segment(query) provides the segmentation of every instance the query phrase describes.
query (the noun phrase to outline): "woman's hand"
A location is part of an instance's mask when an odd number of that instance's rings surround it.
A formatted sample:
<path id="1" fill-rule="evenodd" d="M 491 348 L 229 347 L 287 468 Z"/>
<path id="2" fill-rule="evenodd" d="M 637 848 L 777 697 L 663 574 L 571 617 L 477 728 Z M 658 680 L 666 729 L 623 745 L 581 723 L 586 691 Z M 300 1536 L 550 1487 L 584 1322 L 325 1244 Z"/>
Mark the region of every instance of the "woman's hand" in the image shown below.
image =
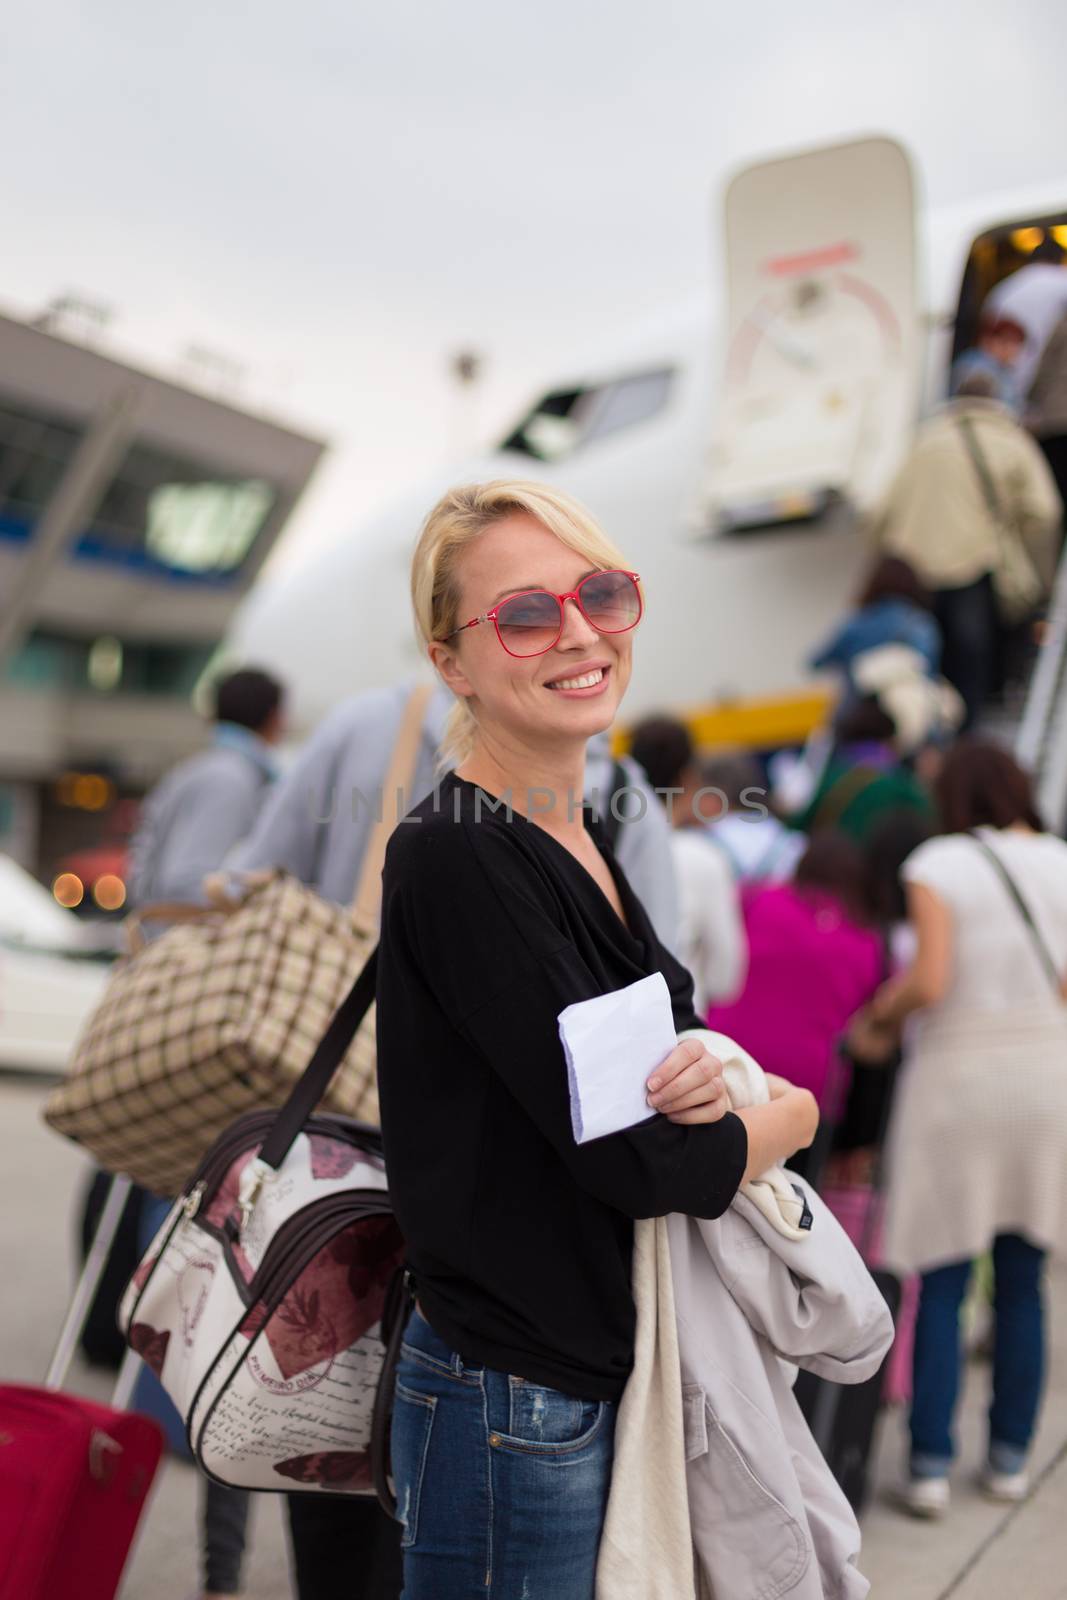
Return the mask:
<path id="1" fill-rule="evenodd" d="M 687 1125 L 715 1123 L 729 1110 L 729 1100 L 722 1076 L 723 1064 L 697 1039 L 691 1038 L 680 1041 L 648 1079 L 648 1105 L 674 1122 Z"/>
<path id="2" fill-rule="evenodd" d="M 899 1029 L 895 1023 L 880 1021 L 874 1016 L 871 1006 L 865 1006 L 852 1017 L 845 1035 L 845 1043 L 848 1051 L 856 1061 L 872 1066 L 884 1066 L 890 1064 L 899 1048 L 900 1038 Z"/>

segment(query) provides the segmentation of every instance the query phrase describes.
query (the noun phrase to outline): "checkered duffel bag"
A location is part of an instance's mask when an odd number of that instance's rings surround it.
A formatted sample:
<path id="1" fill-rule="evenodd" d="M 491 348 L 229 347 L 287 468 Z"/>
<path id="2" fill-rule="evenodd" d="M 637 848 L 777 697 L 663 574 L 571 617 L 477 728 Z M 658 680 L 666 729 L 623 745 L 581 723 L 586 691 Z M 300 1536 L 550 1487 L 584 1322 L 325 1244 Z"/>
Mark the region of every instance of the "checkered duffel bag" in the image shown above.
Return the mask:
<path id="1" fill-rule="evenodd" d="M 410 697 L 385 781 L 383 810 L 369 841 L 353 909 L 338 908 L 284 872 L 251 875 L 241 894 L 231 897 L 216 883 L 211 906 L 151 906 L 129 919 L 132 955 L 120 963 L 76 1047 L 70 1075 L 47 1100 L 43 1116 L 52 1127 L 86 1147 L 104 1169 L 125 1174 L 156 1194 L 176 1195 L 219 1134 L 243 1113 L 281 1106 L 375 945 L 385 842 L 400 808 L 399 796 L 410 791 L 427 693 L 421 686 Z M 378 1124 L 374 1008 L 370 1008 L 331 1083 L 323 1109 Z M 174 923 L 159 938 L 144 944 L 139 925 L 152 916 Z"/>

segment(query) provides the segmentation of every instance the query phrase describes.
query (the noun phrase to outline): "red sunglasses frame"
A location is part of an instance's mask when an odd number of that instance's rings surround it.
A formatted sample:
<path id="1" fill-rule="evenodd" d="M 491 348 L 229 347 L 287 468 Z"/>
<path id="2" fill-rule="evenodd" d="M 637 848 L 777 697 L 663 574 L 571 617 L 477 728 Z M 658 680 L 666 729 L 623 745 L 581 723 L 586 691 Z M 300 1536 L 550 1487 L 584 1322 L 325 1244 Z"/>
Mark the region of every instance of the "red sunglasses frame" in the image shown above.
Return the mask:
<path id="1" fill-rule="evenodd" d="M 532 659 L 555 648 L 563 631 L 565 620 L 565 604 L 569 599 L 574 601 L 585 621 L 598 633 L 619 634 L 632 630 L 642 619 L 644 606 L 639 574 L 625 569 L 603 569 L 589 574 L 581 580 L 575 591 L 559 594 L 543 589 L 533 589 L 508 595 L 491 609 L 467 621 L 436 642 L 447 642 L 459 633 L 491 620 L 499 642 L 506 653 L 516 659 Z M 505 643 L 500 631 L 498 613 L 505 604 L 532 594 L 548 594 L 557 600 L 559 607 L 559 629 L 553 642 L 541 650 L 527 654 L 511 651 Z M 633 582 L 638 598 L 638 613 L 634 621 L 623 628 L 611 630 L 598 627 L 588 615 L 582 602 L 580 590 L 590 581 L 614 573 L 621 573 Z"/>

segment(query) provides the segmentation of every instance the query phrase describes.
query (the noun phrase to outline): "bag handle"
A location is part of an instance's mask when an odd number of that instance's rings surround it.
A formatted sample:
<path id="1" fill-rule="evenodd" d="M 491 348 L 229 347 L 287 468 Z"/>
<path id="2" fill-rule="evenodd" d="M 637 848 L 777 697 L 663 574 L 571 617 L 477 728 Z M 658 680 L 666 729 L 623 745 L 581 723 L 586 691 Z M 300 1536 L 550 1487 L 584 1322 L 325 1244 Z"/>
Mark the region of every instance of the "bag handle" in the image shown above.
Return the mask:
<path id="1" fill-rule="evenodd" d="M 221 914 L 218 908 L 200 906 L 185 902 L 158 902 L 132 913 L 125 919 L 122 929 L 128 956 L 136 956 L 146 947 L 146 940 L 143 928 L 144 924 L 153 921 L 164 921 L 170 923 L 186 923 L 217 920 Z"/>
<path id="2" fill-rule="evenodd" d="M 216 920 L 242 909 L 249 899 L 277 876 L 275 869 L 260 869 L 243 875 L 243 887 L 237 895 L 229 891 L 229 876 L 222 872 L 210 874 L 203 879 L 202 889 L 208 903 L 204 905 L 191 902 L 153 902 L 131 913 L 124 921 L 122 927 L 129 956 L 140 954 L 146 944 L 143 926 L 147 922 L 188 923 Z"/>
<path id="3" fill-rule="evenodd" d="M 973 831 L 970 837 L 991 863 L 1011 896 L 1030 934 L 1034 947 L 1049 978 L 1057 997 L 1061 997 L 1061 980 L 1049 948 L 1039 928 L 1028 904 L 998 853 Z"/>
<path id="4" fill-rule="evenodd" d="M 384 780 L 381 814 L 376 820 L 368 842 L 352 903 L 352 913 L 367 933 L 377 930 L 381 900 L 381 876 L 388 839 L 404 812 L 404 802 L 413 803 L 410 794 L 417 764 L 418 748 L 426 708 L 435 688 L 434 684 L 419 684 L 409 694 Z"/>
<path id="5" fill-rule="evenodd" d="M 249 1166 L 277 1170 L 284 1161 L 303 1126 L 325 1094 L 334 1075 L 375 997 L 376 976 L 378 951 L 375 947 L 335 1014 L 315 1050 L 308 1065 L 275 1118 L 256 1160 Z M 257 1174 L 260 1181 L 267 1175 L 261 1171 Z"/>
<path id="6" fill-rule="evenodd" d="M 247 1165 L 241 1179 L 239 1203 L 245 1217 L 249 1216 L 261 1183 L 283 1163 L 302 1128 L 326 1092 L 359 1027 L 375 999 L 378 946 L 374 947 L 322 1036 L 305 1071 L 295 1085 L 274 1120 L 257 1157 Z M 404 794 L 411 787 L 424 713 L 434 685 L 420 684 L 409 694 L 386 776 L 381 819 L 376 822 L 362 866 L 356 900 L 356 915 L 367 918 L 371 930 L 377 924 L 381 893 L 381 872 L 387 840 L 399 817 Z"/>

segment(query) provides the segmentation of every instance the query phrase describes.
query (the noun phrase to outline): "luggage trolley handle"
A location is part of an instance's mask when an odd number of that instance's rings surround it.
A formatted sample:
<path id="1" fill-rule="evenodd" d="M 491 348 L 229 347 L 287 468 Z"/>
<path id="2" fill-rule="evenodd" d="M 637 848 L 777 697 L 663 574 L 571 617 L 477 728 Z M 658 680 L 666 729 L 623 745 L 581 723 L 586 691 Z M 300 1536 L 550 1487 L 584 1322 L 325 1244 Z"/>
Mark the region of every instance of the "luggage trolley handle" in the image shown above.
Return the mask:
<path id="1" fill-rule="evenodd" d="M 61 1329 L 44 1381 L 44 1387 L 53 1390 L 59 1390 L 66 1379 L 74 1354 L 113 1245 L 132 1186 L 131 1178 L 118 1174 L 113 1178 L 86 1261 Z"/>

